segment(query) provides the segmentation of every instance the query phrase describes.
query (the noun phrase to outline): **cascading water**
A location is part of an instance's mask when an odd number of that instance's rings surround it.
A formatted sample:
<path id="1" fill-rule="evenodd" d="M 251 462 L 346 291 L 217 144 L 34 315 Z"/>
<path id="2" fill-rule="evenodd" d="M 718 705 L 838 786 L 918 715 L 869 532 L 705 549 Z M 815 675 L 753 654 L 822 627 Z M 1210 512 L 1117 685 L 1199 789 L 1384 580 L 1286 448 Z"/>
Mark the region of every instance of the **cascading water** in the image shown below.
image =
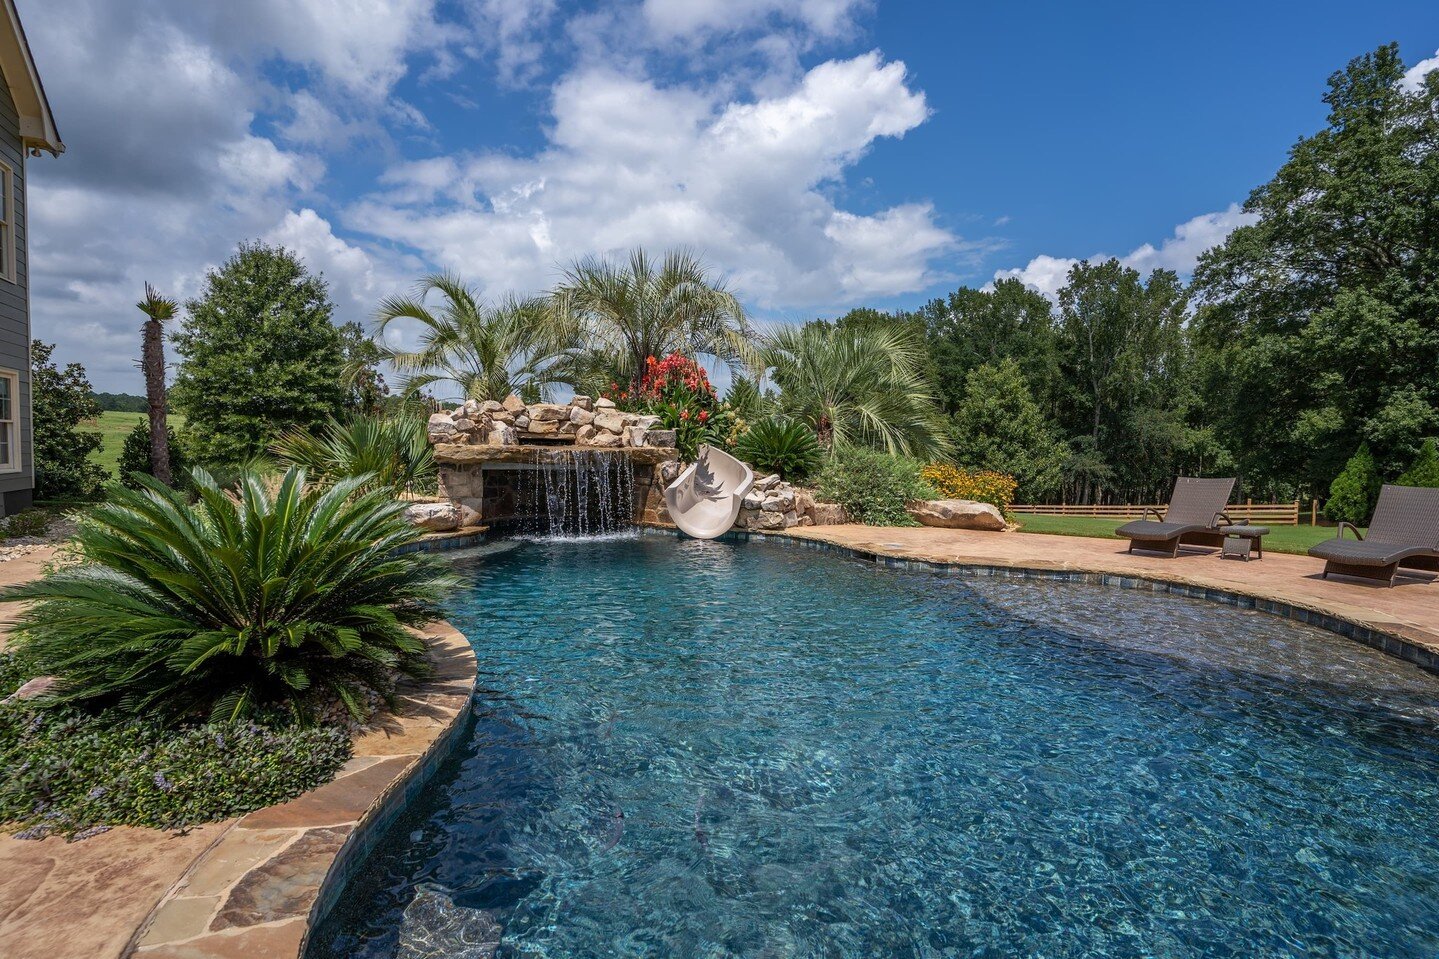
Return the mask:
<path id="1" fill-rule="evenodd" d="M 557 537 L 580 537 L 613 534 L 632 527 L 634 519 L 634 468 L 629 456 L 602 450 L 546 450 L 535 453 L 534 467 L 522 467 L 518 485 L 519 509 L 516 517 L 520 533 Z"/>

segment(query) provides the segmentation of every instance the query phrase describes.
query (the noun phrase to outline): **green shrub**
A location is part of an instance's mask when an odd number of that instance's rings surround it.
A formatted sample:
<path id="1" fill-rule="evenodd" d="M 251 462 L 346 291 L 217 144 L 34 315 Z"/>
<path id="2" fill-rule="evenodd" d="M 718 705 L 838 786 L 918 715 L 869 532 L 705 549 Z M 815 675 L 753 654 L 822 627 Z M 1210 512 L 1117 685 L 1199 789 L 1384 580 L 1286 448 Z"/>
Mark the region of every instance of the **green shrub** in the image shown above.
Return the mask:
<path id="1" fill-rule="evenodd" d="M 904 507 L 908 501 L 935 498 L 937 492 L 921 478 L 921 464 L 913 460 L 859 447 L 840 447 L 818 475 L 817 489 L 822 500 L 839 503 L 853 517 L 865 524 L 880 526 L 916 526 Z"/>
<path id="2" fill-rule="evenodd" d="M 1397 485 L 1434 488 L 1439 488 L 1439 451 L 1433 438 L 1424 441 L 1418 454 L 1412 464 L 1396 481 Z"/>
<path id="3" fill-rule="evenodd" d="M 432 447 L 428 444 L 426 420 L 413 412 L 401 412 L 388 416 L 358 416 L 342 422 L 331 419 L 319 435 L 303 430 L 295 430 L 283 436 L 271 446 L 271 452 L 283 463 L 304 467 L 312 476 L 329 481 L 370 474 L 374 486 L 394 491 L 408 490 L 435 473 Z"/>
<path id="4" fill-rule="evenodd" d="M 5 539 L 23 537 L 43 537 L 50 529 L 55 519 L 53 514 L 43 509 L 29 509 L 11 515 L 0 521 L 0 537 Z"/>
<path id="5" fill-rule="evenodd" d="M 330 780 L 350 755 L 349 735 L 340 727 L 306 728 L 230 723 L 169 728 L 155 719 L 94 714 L 72 707 L 43 707 L 31 702 L 0 705 L 0 762 L 7 773 L 0 781 L 0 823 L 23 830 L 21 835 L 33 839 L 52 833 L 74 837 L 98 826 L 129 825 L 171 829 L 230 817 L 286 800 Z M 0 655 L 0 699 L 10 694 L 30 673 L 12 656 Z"/>
<path id="6" fill-rule="evenodd" d="M 131 488 L 139 488 L 139 483 L 133 478 L 133 474 L 152 475 L 150 456 L 150 431 L 148 419 L 141 419 L 127 435 L 123 443 L 119 463 L 121 483 Z M 176 431 L 167 425 L 166 429 L 171 473 L 177 487 L 183 486 L 188 477 L 186 458 Z"/>
<path id="7" fill-rule="evenodd" d="M 781 417 L 772 417 L 755 422 L 738 440 L 735 447 L 735 454 L 761 473 L 778 473 L 782 479 L 789 481 L 804 479 L 820 465 L 823 459 L 823 453 L 813 432 L 802 422 Z"/>
<path id="8" fill-rule="evenodd" d="M 359 492 L 367 477 L 345 479 L 327 488 L 306 487 L 304 470 L 290 469 L 272 494 L 257 475 L 244 476 L 233 496 L 223 492 L 202 469 L 192 473 L 198 503 L 146 476 L 139 491 L 112 486 L 110 501 L 97 506 L 79 523 L 75 543 L 83 563 L 55 570 L 38 581 L 9 589 L 0 598 L 30 602 L 17 619 L 16 647 L 41 673 L 60 676 L 65 684 L 56 701 L 111 707 L 126 713 L 227 721 L 277 709 L 305 723 L 337 700 L 356 715 L 363 715 L 362 690 L 388 691 L 395 670 L 416 674 L 423 669 L 423 644 L 408 628 L 435 618 L 441 591 L 449 582 L 429 555 L 395 551 L 416 542 L 421 532 L 403 519 L 404 506 L 382 491 Z"/>
<path id="9" fill-rule="evenodd" d="M 1381 483 L 1374 460 L 1367 444 L 1362 444 L 1332 483 L 1324 510 L 1327 518 L 1335 522 L 1348 522 L 1361 526 L 1367 524 L 1375 504 Z"/>
<path id="10" fill-rule="evenodd" d="M 79 427 L 95 420 L 101 411 L 93 398 L 84 366 L 71 362 L 62 369 L 51 359 L 55 346 L 34 340 L 31 349 L 31 364 L 34 483 L 34 496 L 41 500 L 90 501 L 100 496 L 107 477 L 105 468 L 89 458 L 102 447 L 101 434 Z"/>

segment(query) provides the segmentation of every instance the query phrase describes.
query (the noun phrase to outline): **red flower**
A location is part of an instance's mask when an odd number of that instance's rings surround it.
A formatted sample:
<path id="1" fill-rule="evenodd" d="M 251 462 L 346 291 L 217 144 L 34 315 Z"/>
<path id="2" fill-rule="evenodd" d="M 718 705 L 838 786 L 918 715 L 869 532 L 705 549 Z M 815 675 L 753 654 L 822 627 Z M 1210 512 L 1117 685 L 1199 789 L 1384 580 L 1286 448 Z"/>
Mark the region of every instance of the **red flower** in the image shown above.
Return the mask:
<path id="1" fill-rule="evenodd" d="M 680 416 L 681 421 L 688 421 L 690 418 L 690 414 L 687 409 L 681 411 Z"/>
<path id="2" fill-rule="evenodd" d="M 705 410 L 701 410 L 698 414 L 698 419 L 701 424 L 707 421 L 709 417 L 709 413 Z"/>

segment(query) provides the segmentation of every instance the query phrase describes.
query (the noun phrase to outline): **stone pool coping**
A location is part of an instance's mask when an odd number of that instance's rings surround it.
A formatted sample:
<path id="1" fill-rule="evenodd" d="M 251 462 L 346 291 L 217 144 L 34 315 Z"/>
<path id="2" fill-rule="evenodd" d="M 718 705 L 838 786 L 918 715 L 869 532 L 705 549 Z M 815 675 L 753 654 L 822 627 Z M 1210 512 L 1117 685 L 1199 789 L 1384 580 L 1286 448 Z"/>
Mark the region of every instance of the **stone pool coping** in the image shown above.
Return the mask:
<path id="1" fill-rule="evenodd" d="M 1321 579 L 1322 561 L 1307 556 L 1273 553 L 1251 562 L 1220 559 L 1217 552 L 1183 552 L 1175 559 L 1129 552 L 1121 540 L 1008 532 L 983 532 L 929 528 L 872 527 L 847 524 L 821 527 L 796 527 L 783 531 L 729 531 L 721 539 L 740 541 L 754 540 L 836 551 L 851 558 L 895 568 L 918 569 L 955 577 L 1010 577 L 1078 581 L 1199 598 L 1288 618 L 1331 631 L 1439 674 L 1439 579 L 1403 578 L 1392 588 L 1365 582 Z M 673 525 L 647 523 L 641 531 L 656 535 L 680 535 Z"/>

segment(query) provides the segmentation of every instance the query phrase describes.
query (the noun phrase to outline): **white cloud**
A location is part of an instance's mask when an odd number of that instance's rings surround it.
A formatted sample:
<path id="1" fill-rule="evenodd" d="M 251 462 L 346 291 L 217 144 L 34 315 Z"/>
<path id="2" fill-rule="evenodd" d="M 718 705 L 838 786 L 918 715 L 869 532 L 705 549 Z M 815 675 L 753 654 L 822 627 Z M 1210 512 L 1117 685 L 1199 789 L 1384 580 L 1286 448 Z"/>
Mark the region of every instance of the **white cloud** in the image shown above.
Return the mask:
<path id="1" fill-rule="evenodd" d="M 479 44 L 494 54 L 500 79 L 507 84 L 522 83 L 532 79 L 538 71 L 545 48 L 543 36 L 556 11 L 556 0 L 470 0 L 469 7 L 471 17 L 477 28 Z"/>
<path id="2" fill-rule="evenodd" d="M 689 36 L 708 33 L 721 34 L 738 32 L 768 20 L 796 24 L 822 37 L 832 37 L 850 30 L 856 13 L 870 5 L 867 0 L 643 0 L 643 14 L 652 30 L 661 38 Z"/>
<path id="3" fill-rule="evenodd" d="M 353 206 L 343 220 L 346 226 L 408 244 L 433 261 L 460 271 L 493 291 L 541 288 L 554 280 L 555 266 L 590 252 L 613 253 L 638 244 L 656 248 L 682 244 L 702 249 L 713 264 L 729 273 L 737 289 L 764 308 L 807 307 L 914 291 L 936 280 L 937 258 L 962 247 L 926 203 L 911 203 L 864 215 L 840 209 L 826 190 L 882 138 L 899 138 L 928 118 L 924 95 L 908 87 L 904 65 L 873 54 L 819 64 L 781 95 L 746 101 L 729 101 L 702 87 L 671 86 L 595 68 L 568 76 L 556 87 L 546 149 L 525 158 L 492 153 L 398 165 L 386 175 L 387 189 Z"/>
<path id="4" fill-rule="evenodd" d="M 283 3 L 279 0 L 219 7 L 160 0 L 145 4 L 145 17 L 102 0 L 55 0 L 25 10 L 27 30 L 69 151 L 29 163 L 31 314 L 36 337 L 59 344 L 58 360 L 82 360 L 98 389 L 139 389 L 134 363 L 141 346 L 134 303 L 148 280 L 180 300 L 200 293 L 205 271 L 232 254 L 236 241 L 271 234 L 293 240 L 292 203 L 324 185 L 325 160 L 314 151 L 285 148 L 259 132 L 256 118 L 279 94 L 254 66 L 259 59 L 288 55 L 325 76 L 317 87 L 348 91 L 326 101 L 317 94 L 298 99 L 294 113 L 314 124 L 334 116 L 335 100 L 352 106 L 382 91 L 403 70 L 403 52 L 430 3 Z M 306 245 L 320 267 L 331 270 L 342 318 L 365 318 L 375 305 L 351 295 L 351 284 L 368 292 L 382 281 L 325 245 Z M 297 127 L 288 143 L 303 145 L 322 143 L 314 127 L 306 138 Z M 349 88 L 356 84 L 375 85 L 361 97 Z M 340 30 L 331 23 L 347 16 L 355 21 Z"/>
<path id="5" fill-rule="evenodd" d="M 1183 275 L 1191 273 L 1203 252 L 1219 244 L 1237 227 L 1255 222 L 1256 216 L 1243 212 L 1236 203 L 1223 210 L 1198 216 L 1176 226 L 1173 234 L 1157 247 L 1147 243 L 1118 258 L 1122 264 L 1145 274 L 1157 269 L 1168 269 Z M 1069 270 L 1081 261 L 1075 258 L 1038 255 L 1022 267 L 995 271 L 994 280 L 1016 278 L 1052 299 L 1056 299 L 1059 291 L 1065 284 Z M 1108 259 L 1109 254 L 1095 254 L 1086 258 L 1092 261 Z"/>
<path id="6" fill-rule="evenodd" d="M 1439 69 L 1439 51 L 1436 51 L 1435 56 L 1418 62 L 1406 72 L 1401 82 L 1401 88 L 1409 92 L 1416 92 L 1423 87 L 1424 79 L 1428 73 Z"/>
<path id="7" fill-rule="evenodd" d="M 263 235 L 265 241 L 283 246 L 299 255 L 312 272 L 322 273 L 330 284 L 332 297 L 337 301 L 337 322 L 357 321 L 368 329 L 375 307 L 382 298 L 403 291 L 424 271 L 424 265 L 414 258 L 398 255 L 391 251 L 373 252 L 336 236 L 329 222 L 311 209 L 286 212 L 280 223 Z"/>

